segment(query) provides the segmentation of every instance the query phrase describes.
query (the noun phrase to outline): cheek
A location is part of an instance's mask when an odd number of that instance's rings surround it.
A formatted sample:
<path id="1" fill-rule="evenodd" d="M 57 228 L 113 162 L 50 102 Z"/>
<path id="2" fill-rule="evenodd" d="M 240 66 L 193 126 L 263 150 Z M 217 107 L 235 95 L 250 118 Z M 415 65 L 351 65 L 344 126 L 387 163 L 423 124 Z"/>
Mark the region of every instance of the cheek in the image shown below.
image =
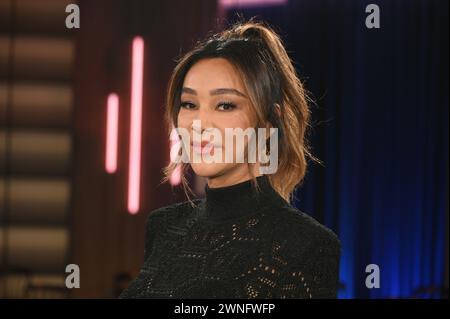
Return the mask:
<path id="1" fill-rule="evenodd" d="M 223 145 L 226 145 L 225 139 L 226 141 L 228 138 L 228 146 L 231 142 L 232 148 L 230 149 L 225 149 L 225 153 L 232 157 L 236 160 L 236 155 L 241 155 L 246 153 L 248 143 L 248 139 L 246 135 L 243 140 L 244 145 L 237 143 L 237 138 L 230 138 L 225 135 L 225 128 L 238 129 L 242 129 L 244 132 L 248 127 L 253 127 L 248 119 L 246 114 L 242 113 L 237 116 L 230 118 L 227 122 L 221 129 L 223 136 Z M 243 146 L 245 149 L 240 148 Z"/>
<path id="2" fill-rule="evenodd" d="M 178 127 L 183 128 L 189 128 L 192 122 L 192 119 L 188 112 L 187 112 L 183 109 L 179 111 L 177 119 Z"/>
<path id="3" fill-rule="evenodd" d="M 251 122 L 247 113 L 245 112 L 236 112 L 234 113 L 224 114 L 221 118 L 217 123 L 220 123 L 220 128 L 223 132 L 226 128 L 240 128 L 245 129 L 249 127 L 252 127 Z"/>
<path id="4" fill-rule="evenodd" d="M 245 160 L 246 154 L 247 152 L 248 138 L 245 136 L 243 140 L 243 145 L 238 143 L 236 137 L 227 136 L 225 132 L 227 128 L 232 129 L 236 129 L 238 128 L 244 131 L 249 127 L 253 127 L 250 122 L 247 114 L 243 112 L 239 112 L 232 115 L 227 113 L 228 116 L 223 116 L 221 121 L 220 130 L 222 134 L 223 151 L 222 158 L 232 158 L 234 162 L 224 165 L 228 166 L 242 165 L 238 160 Z M 226 146 L 230 146 L 231 144 L 231 148 Z"/>

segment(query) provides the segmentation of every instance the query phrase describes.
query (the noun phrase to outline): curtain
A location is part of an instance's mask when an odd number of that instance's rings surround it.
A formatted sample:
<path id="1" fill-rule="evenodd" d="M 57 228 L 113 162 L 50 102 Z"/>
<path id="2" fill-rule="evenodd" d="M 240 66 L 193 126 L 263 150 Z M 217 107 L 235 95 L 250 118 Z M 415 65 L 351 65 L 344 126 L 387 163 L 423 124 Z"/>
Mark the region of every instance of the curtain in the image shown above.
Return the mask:
<path id="1" fill-rule="evenodd" d="M 281 34 L 301 76 L 316 102 L 312 107 L 313 128 L 309 137 L 313 152 L 325 165 L 311 163 L 306 179 L 296 193 L 295 205 L 335 231 L 342 242 L 339 298 L 371 298 L 444 297 L 443 286 L 448 287 L 448 161 L 448 90 L 449 84 L 448 1 L 424 0 L 398 1 L 375 1 L 380 9 L 380 29 L 368 29 L 365 25 L 367 1 L 290 1 L 285 5 L 261 8 L 255 7 L 227 11 L 229 22 L 235 21 L 236 11 L 248 18 L 256 15 L 270 24 Z M 366 267 L 370 264 L 377 264 L 380 270 L 380 288 L 366 288 Z"/>

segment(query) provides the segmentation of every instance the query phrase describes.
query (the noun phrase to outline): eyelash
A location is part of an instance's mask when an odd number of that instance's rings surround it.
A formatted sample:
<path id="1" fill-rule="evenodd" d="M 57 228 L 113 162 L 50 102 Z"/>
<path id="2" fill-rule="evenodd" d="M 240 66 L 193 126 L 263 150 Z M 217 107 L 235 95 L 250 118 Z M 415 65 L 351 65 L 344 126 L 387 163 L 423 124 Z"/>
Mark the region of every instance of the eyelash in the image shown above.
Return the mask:
<path id="1" fill-rule="evenodd" d="M 218 102 L 218 107 L 226 105 L 227 106 L 231 108 L 227 110 L 220 110 L 223 111 L 230 111 L 236 108 L 236 105 L 232 102 L 228 102 L 224 101 L 219 103 Z"/>
<path id="2" fill-rule="evenodd" d="M 188 105 L 191 106 L 195 107 L 195 105 L 193 103 L 189 102 L 181 102 L 180 107 L 180 108 L 193 109 L 189 107 L 187 107 Z"/>
<path id="3" fill-rule="evenodd" d="M 224 110 L 219 110 L 226 112 L 226 111 L 230 111 L 236 108 L 236 107 L 235 103 L 231 102 L 223 101 L 221 102 L 219 102 L 217 107 L 225 106 L 230 107 L 230 109 Z M 189 110 L 196 107 L 196 106 L 194 103 L 190 102 L 182 102 L 180 105 L 181 108 L 185 108 Z"/>

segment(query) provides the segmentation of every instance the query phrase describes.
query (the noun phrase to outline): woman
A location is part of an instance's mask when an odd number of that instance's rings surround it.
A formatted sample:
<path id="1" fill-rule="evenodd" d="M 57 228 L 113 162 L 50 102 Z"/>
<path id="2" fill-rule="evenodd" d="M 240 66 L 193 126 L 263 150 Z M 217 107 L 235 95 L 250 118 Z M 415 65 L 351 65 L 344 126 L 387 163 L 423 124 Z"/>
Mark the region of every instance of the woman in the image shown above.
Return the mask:
<path id="1" fill-rule="evenodd" d="M 124 298 L 336 298 L 340 251 L 340 243 L 334 233 L 289 204 L 294 189 L 302 180 L 306 171 L 307 157 L 313 158 L 308 151 L 304 135 L 310 121 L 306 94 L 291 62 L 277 34 L 262 23 L 251 22 L 237 24 L 199 44 L 179 61 L 170 80 L 167 101 L 167 117 L 169 126 L 184 130 L 192 137 L 197 133 L 201 138 L 201 143 L 192 143 L 183 138 L 181 151 L 187 151 L 190 163 L 173 162 L 166 170 L 165 182 L 177 166 L 182 166 L 182 173 L 189 165 L 197 175 L 206 177 L 205 198 L 190 200 L 158 209 L 150 213 L 146 226 L 145 262 L 138 276 L 119 297 Z M 223 160 L 226 152 L 223 139 L 207 145 L 203 134 L 211 128 L 226 135 L 226 129 L 268 128 L 277 129 L 278 145 L 268 153 L 277 152 L 277 169 L 271 174 L 262 174 L 260 156 L 256 162 L 250 162 L 248 150 L 242 154 L 235 143 L 232 147 L 233 161 L 191 161 L 194 154 L 221 154 Z M 190 189 L 183 176 L 184 189 Z M 245 158 L 244 162 L 235 160 L 241 155 Z M 271 135 L 266 133 L 267 147 Z M 250 142 L 250 138 L 245 138 L 245 146 Z"/>

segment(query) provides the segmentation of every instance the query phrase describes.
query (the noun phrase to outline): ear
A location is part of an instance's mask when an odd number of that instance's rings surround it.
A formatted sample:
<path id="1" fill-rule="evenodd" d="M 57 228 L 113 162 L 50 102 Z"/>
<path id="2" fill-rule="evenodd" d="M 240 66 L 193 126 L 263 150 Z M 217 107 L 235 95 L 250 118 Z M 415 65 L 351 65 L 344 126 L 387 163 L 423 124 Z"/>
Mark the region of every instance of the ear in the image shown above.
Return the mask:
<path id="1" fill-rule="evenodd" d="M 281 108 L 279 104 L 277 103 L 274 104 L 274 105 L 276 113 L 277 113 L 278 117 L 281 117 Z"/>

